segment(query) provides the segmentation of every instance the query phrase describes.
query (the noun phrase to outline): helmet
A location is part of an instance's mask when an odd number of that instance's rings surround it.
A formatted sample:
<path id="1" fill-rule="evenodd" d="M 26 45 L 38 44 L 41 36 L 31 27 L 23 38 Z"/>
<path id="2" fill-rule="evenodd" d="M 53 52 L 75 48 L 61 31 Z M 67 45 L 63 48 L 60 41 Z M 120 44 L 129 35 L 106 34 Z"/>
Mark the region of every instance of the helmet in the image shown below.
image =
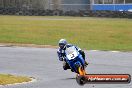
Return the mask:
<path id="1" fill-rule="evenodd" d="M 59 47 L 62 49 L 64 49 L 67 43 L 66 39 L 60 39 L 59 42 Z"/>

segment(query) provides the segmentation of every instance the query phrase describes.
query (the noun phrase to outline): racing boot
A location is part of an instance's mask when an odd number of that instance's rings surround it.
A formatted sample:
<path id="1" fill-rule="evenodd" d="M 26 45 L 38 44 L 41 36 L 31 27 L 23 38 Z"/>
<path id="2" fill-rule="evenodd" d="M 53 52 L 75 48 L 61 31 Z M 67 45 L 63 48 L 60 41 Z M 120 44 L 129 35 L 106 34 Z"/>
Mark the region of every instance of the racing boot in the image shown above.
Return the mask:
<path id="1" fill-rule="evenodd" d="M 88 65 L 88 63 L 89 62 L 85 61 L 85 65 Z"/>
<path id="2" fill-rule="evenodd" d="M 67 62 L 64 61 L 63 66 L 64 71 L 65 70 L 70 69 L 70 67 Z"/>
<path id="3" fill-rule="evenodd" d="M 72 70 L 71 68 L 71 72 L 74 72 L 73 68 Z"/>
<path id="4" fill-rule="evenodd" d="M 85 63 L 84 67 L 86 68 L 88 64 L 88 62 L 86 60 Z"/>

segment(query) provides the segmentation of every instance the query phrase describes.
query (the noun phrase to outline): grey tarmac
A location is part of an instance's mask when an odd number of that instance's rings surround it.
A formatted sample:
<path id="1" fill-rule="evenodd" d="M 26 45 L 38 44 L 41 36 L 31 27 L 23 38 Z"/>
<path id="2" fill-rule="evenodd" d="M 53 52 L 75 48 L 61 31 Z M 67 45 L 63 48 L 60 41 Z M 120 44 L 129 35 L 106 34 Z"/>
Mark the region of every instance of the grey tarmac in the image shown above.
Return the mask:
<path id="1" fill-rule="evenodd" d="M 47 48 L 43 48 L 23 47 L 14 47 L 16 46 L 10 47 L 0 46 L 0 73 L 12 74 L 16 75 L 20 75 L 32 77 L 35 77 L 36 81 L 31 83 L 16 85 L 4 86 L 0 86 L 0 88 L 132 88 L 132 83 L 128 84 L 87 84 L 83 86 L 81 86 L 76 83 L 75 76 L 76 74 L 71 72 L 70 70 L 64 71 L 62 68 L 62 62 L 59 61 L 57 57 L 57 52 L 56 54 L 57 49 Z M 92 74 L 128 74 L 132 75 L 132 52 L 120 52 L 100 51 L 93 51 L 87 50 L 89 51 L 85 51 L 87 60 L 90 63 L 86 69 L 87 73 Z"/>

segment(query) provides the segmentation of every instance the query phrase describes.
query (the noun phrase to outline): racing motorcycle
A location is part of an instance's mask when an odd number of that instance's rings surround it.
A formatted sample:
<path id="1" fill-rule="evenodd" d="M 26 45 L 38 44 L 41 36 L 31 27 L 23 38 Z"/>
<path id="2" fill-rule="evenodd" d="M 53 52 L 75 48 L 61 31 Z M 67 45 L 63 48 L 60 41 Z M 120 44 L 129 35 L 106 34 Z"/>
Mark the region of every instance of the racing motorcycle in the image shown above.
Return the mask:
<path id="1" fill-rule="evenodd" d="M 77 50 L 75 46 L 70 46 L 72 47 L 68 47 L 66 50 L 66 59 L 65 57 L 66 61 L 70 67 L 73 72 L 77 73 L 76 78 L 77 83 L 81 85 L 85 84 L 85 74 L 86 76 L 85 67 L 85 62 L 82 56 Z"/>

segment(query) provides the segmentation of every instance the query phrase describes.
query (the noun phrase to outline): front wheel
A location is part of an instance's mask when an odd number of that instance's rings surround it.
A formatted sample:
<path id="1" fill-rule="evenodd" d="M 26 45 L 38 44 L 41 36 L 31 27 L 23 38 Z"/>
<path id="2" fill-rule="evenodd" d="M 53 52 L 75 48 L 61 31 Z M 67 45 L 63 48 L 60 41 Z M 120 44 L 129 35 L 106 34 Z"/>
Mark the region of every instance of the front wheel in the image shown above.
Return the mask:
<path id="1" fill-rule="evenodd" d="M 77 83 L 82 86 L 86 83 L 86 78 L 83 76 L 77 75 L 76 78 Z"/>

